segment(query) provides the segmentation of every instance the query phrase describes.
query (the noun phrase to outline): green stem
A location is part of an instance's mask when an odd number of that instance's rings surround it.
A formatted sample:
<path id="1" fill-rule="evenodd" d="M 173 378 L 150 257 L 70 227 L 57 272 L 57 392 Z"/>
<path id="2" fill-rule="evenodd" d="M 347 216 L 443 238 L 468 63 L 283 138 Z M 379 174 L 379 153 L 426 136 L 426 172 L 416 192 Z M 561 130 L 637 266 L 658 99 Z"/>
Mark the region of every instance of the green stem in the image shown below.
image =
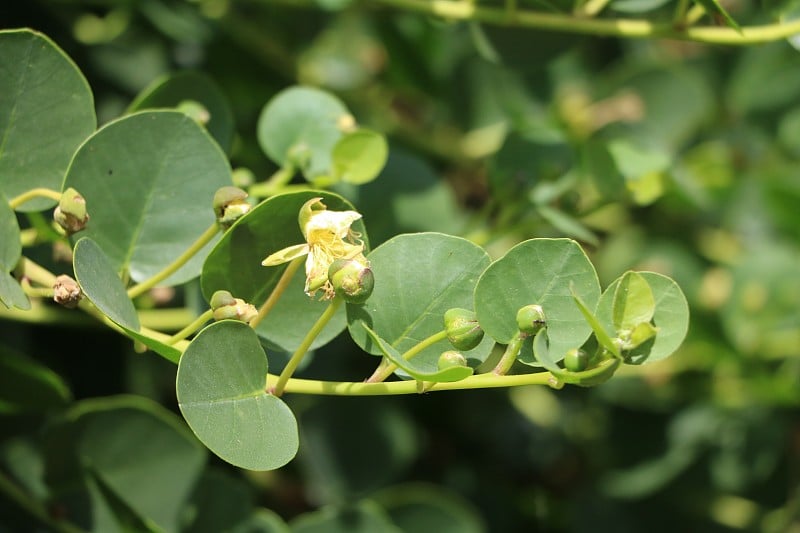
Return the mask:
<path id="1" fill-rule="evenodd" d="M 290 359 L 275 383 L 273 387 L 268 387 L 269 391 L 276 396 L 281 396 L 287 383 L 310 347 L 315 338 L 320 334 L 322 330 L 335 315 L 343 300 L 339 297 L 335 297 L 323 313 L 309 331 L 299 346 Z"/>
<path id="2" fill-rule="evenodd" d="M 23 290 L 26 295 L 33 298 L 37 298 L 52 299 L 54 295 L 54 290 L 52 286 L 42 287 L 33 287 L 30 282 L 27 278 L 23 278 L 20 284 Z"/>
<path id="3" fill-rule="evenodd" d="M 446 330 L 442 330 L 421 341 L 402 354 L 403 360 L 409 360 L 418 355 L 421 351 L 438 342 L 447 338 L 447 334 Z M 378 383 L 383 381 L 399 368 L 397 365 L 389 362 L 385 357 L 381 363 L 371 376 L 364 382 L 369 383 Z"/>
<path id="4" fill-rule="evenodd" d="M 167 278 L 174 273 L 185 264 L 205 246 L 212 240 L 219 230 L 218 224 L 214 222 L 188 249 L 170 264 L 161 271 L 157 273 L 150 278 L 128 289 L 128 297 L 133 298 L 140 295 Z"/>
<path id="5" fill-rule="evenodd" d="M 254 330 L 258 325 L 276 305 L 279 299 L 288 286 L 293 276 L 305 259 L 302 257 L 292 260 L 286 268 L 269 296 L 259 310 L 256 316 L 249 324 Z"/>
<path id="6" fill-rule="evenodd" d="M 356 382 L 333 382 L 292 378 L 285 383 L 284 391 L 289 393 L 346 396 L 365 396 L 411 394 L 418 393 L 418 382 L 414 380 L 398 381 L 376 383 Z M 426 391 L 462 390 L 532 385 L 550 385 L 554 377 L 548 372 L 538 372 L 540 373 L 499 376 L 492 373 L 475 375 L 456 382 L 435 382 L 428 387 L 426 382 Z M 267 378 L 268 390 L 272 384 L 277 382 L 278 377 L 270 374 Z"/>
<path id="7" fill-rule="evenodd" d="M 664 23 L 656 23 L 640 19 L 600 19 L 578 18 L 571 15 L 552 13 L 545 13 L 520 9 L 510 13 L 503 7 L 480 6 L 456 0 L 376 0 L 376 3 L 454 20 L 469 20 L 504 26 L 515 26 L 605 36 L 614 36 L 626 38 L 665 38 L 689 40 L 708 43 L 736 45 L 745 45 L 779 40 L 800 33 L 800 19 L 789 22 L 746 27 L 742 27 L 740 32 L 733 28 L 716 26 L 676 28 L 671 21 Z"/>
<path id="8" fill-rule="evenodd" d="M 288 163 L 285 166 L 279 169 L 269 178 L 265 182 L 253 184 L 248 190 L 248 195 L 259 198 L 265 198 L 276 194 L 279 190 L 290 182 L 296 171 L 295 167 Z"/>
<path id="9" fill-rule="evenodd" d="M 22 509 L 57 533 L 84 533 L 86 531 L 72 524 L 62 520 L 58 520 L 52 517 L 46 508 L 14 483 L 10 478 L 0 471 L 0 493 L 2 493 Z"/>
<path id="10" fill-rule="evenodd" d="M 174 332 L 180 330 L 195 319 L 196 315 L 195 311 L 182 307 L 180 308 L 145 309 L 138 310 L 139 319 L 141 325 L 149 327 L 155 327 L 161 330 Z"/>
<path id="11" fill-rule="evenodd" d="M 509 372 L 517 358 L 524 341 L 527 337 L 527 335 L 519 331 L 512 339 L 501 358 L 493 370 L 492 373 L 499 376 L 505 375 Z"/>
<path id="12" fill-rule="evenodd" d="M 61 200 L 62 193 L 61 192 L 46 188 L 34 188 L 23 193 L 13 198 L 9 201 L 9 205 L 12 209 L 16 209 L 25 203 L 35 198 L 42 197 L 54 200 L 58 202 Z"/>
<path id="13" fill-rule="evenodd" d="M 172 345 L 181 340 L 183 340 L 191 334 L 195 332 L 207 322 L 213 318 L 213 310 L 208 309 L 194 320 L 182 329 L 169 338 L 166 342 L 166 344 Z"/>
<path id="14" fill-rule="evenodd" d="M 677 27 L 685 26 L 685 18 L 687 10 L 689 6 L 689 0 L 678 0 L 675 11 L 673 17 L 673 25 Z"/>

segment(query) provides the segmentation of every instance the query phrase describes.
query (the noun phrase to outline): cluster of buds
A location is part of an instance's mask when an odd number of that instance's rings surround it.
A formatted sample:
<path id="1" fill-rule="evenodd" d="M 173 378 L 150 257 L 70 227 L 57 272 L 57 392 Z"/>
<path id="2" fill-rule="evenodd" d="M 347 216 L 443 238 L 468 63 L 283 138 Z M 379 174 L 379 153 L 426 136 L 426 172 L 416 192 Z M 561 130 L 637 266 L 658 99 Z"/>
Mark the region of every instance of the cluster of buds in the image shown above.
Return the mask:
<path id="1" fill-rule="evenodd" d="M 234 298 L 230 292 L 223 290 L 218 290 L 212 296 L 210 300 L 210 305 L 213 312 L 213 317 L 216 321 L 227 319 L 237 320 L 243 322 L 248 323 L 256 317 L 258 313 L 256 308 L 252 305 L 239 298 Z"/>
<path id="2" fill-rule="evenodd" d="M 70 235 L 75 233 L 84 229 L 89 219 L 89 216 L 86 207 L 86 202 L 83 196 L 71 187 L 63 192 L 58 205 L 55 209 L 53 215 L 55 221 Z"/>

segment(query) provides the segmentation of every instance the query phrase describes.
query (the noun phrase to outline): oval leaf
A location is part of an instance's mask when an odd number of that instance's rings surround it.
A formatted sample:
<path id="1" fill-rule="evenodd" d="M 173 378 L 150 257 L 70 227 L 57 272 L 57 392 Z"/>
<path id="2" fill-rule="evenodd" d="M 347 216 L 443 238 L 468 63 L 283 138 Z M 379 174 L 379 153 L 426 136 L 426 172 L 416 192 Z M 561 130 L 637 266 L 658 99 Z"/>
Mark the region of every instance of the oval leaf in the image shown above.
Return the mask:
<path id="1" fill-rule="evenodd" d="M 121 280 L 117 275 L 111 262 L 97 243 L 89 237 L 84 237 L 77 242 L 73 251 L 73 266 L 76 278 L 84 294 L 97 308 L 118 325 L 130 330 L 138 331 L 140 326 L 136 309 L 131 301 Z"/>
<path id="2" fill-rule="evenodd" d="M 489 257 L 483 249 L 464 239 L 438 233 L 420 233 L 397 236 L 378 247 L 368 256 L 375 278 L 375 288 L 369 299 L 362 305 L 347 305 L 348 326 L 351 336 L 363 350 L 380 355 L 380 349 L 371 339 L 361 324 L 365 324 L 401 354 L 428 337 L 444 329 L 443 316 L 448 309 L 455 307 L 471 308 L 472 295 L 477 279 L 489 263 Z M 424 349 L 413 360 L 414 368 L 421 372 L 438 373 L 438 359 L 441 353 L 452 348 L 447 340 L 441 340 Z M 486 359 L 494 343 L 487 337 L 477 347 L 463 353 L 471 366 L 476 366 Z"/>
<path id="3" fill-rule="evenodd" d="M 231 183 L 231 172 L 228 162 L 219 147 L 204 130 L 184 114 L 176 111 L 146 111 L 119 119 L 103 127 L 80 147 L 69 167 L 64 187 L 73 187 L 85 197 L 91 219 L 82 234 L 94 239 L 106 253 L 115 271 L 128 270 L 135 281 L 142 281 L 159 272 L 190 247 L 215 220 L 211 203 L 216 190 Z M 198 275 L 209 245 L 167 280 L 164 285 L 182 283 Z"/>
<path id="4" fill-rule="evenodd" d="M 358 185 L 366 183 L 375 179 L 384 167 L 388 156 L 388 146 L 384 136 L 376 132 L 365 129 L 359 129 L 342 137 L 336 144 L 332 152 L 334 176 L 342 181 Z"/>
<path id="5" fill-rule="evenodd" d="M 579 245 L 570 239 L 534 239 L 520 243 L 486 269 L 478 282 L 475 292 L 475 310 L 479 321 L 486 333 L 500 343 L 508 344 L 517 333 L 516 314 L 521 307 L 531 304 L 540 304 L 544 310 L 551 352 L 559 361 L 567 350 L 581 346 L 592 331 L 573 299 L 571 288 L 592 309 L 600 297 L 600 287 L 595 269 Z"/>
<path id="6" fill-rule="evenodd" d="M 260 204 L 228 230 L 209 255 L 203 267 L 201 283 L 203 293 L 208 302 L 216 290 L 229 290 L 236 298 L 241 298 L 258 307 L 266 300 L 285 270 L 285 265 L 262 267 L 264 258 L 285 248 L 306 242 L 298 225 L 298 214 L 304 203 L 313 197 L 320 197 L 329 210 L 339 211 L 354 210 L 352 204 L 335 194 L 319 191 L 304 191 L 271 197 Z M 305 272 L 301 265 L 273 310 L 256 328 L 257 333 L 267 341 L 270 348 L 278 351 L 293 352 L 299 345 L 305 335 L 328 306 L 328 302 L 322 302 L 304 294 Z M 345 326 L 345 312 L 342 307 L 312 344 L 311 349 L 324 345 L 340 333 Z M 360 234 L 368 250 L 368 240 L 363 222 L 357 219 L 351 227 Z"/>
<path id="7" fill-rule="evenodd" d="M 639 272 L 638 274 L 647 282 L 652 292 L 655 304 L 655 309 L 653 315 L 653 322 L 658 330 L 653 343 L 644 343 L 649 349 L 635 356 L 630 362 L 637 364 L 656 361 L 665 358 L 673 353 L 682 343 L 688 330 L 689 320 L 689 310 L 687 301 L 679 286 L 670 278 L 653 272 Z M 606 290 L 601 297 L 597 307 L 597 317 L 608 329 L 613 331 L 613 309 L 615 295 L 621 279 L 616 279 Z"/>
<path id="8" fill-rule="evenodd" d="M 263 109 L 258 121 L 257 134 L 259 143 L 267 155 L 277 164 L 283 166 L 290 164 L 300 169 L 308 179 L 322 174 L 329 175 L 332 166 L 331 152 L 342 135 L 342 127 L 350 115 L 343 103 L 331 94 L 314 88 L 306 87 L 291 87 L 274 96 Z"/>
<path id="9" fill-rule="evenodd" d="M 0 31 L 0 96 L 0 137 L 2 141 L 0 152 L 0 191 L 10 198 L 36 187 L 60 190 L 66 168 L 76 148 L 95 130 L 96 122 L 92 93 L 84 77 L 69 57 L 48 38 L 39 33 L 28 30 Z M 35 199 L 22 205 L 20 210 L 40 210 L 55 204 L 53 200 Z"/>
<path id="10" fill-rule="evenodd" d="M 257 337 L 251 328 L 240 322 L 226 320 L 210 325 L 199 333 L 181 357 L 177 377 L 177 396 L 180 409 L 192 430 L 205 445 L 224 460 L 236 466 L 252 470 L 271 470 L 283 466 L 295 456 L 298 448 L 298 432 L 295 417 L 283 401 L 266 392 L 267 359 Z"/>
<path id="11" fill-rule="evenodd" d="M 615 289 L 614 300 L 612 307 L 612 314 L 616 331 L 625 330 L 631 330 L 640 324 L 650 322 L 654 314 L 655 303 L 652 291 L 646 280 L 639 274 L 635 272 L 627 272 L 620 280 Z"/>

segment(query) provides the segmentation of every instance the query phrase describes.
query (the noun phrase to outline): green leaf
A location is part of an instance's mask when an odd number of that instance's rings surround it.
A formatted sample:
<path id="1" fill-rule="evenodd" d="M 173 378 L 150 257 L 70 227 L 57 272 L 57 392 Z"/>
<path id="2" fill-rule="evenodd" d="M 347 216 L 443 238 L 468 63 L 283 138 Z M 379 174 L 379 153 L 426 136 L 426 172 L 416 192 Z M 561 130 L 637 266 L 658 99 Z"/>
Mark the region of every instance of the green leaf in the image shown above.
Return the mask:
<path id="1" fill-rule="evenodd" d="M 105 253 L 95 241 L 88 237 L 83 237 L 76 243 L 73 252 L 73 266 L 76 278 L 85 296 L 101 311 L 109 318 L 117 324 L 129 330 L 138 331 L 140 327 L 138 316 L 135 308 L 127 293 L 122 281 L 115 272 L 113 265 Z"/>
<path id="2" fill-rule="evenodd" d="M 354 505 L 327 507 L 315 512 L 301 515 L 290 522 L 291 533 L 403 533 L 400 529 L 393 525 L 386 513 L 376 503 L 369 501 L 362 501 Z"/>
<path id="3" fill-rule="evenodd" d="M 281 166 L 289 164 L 300 169 L 308 179 L 320 175 L 329 175 L 332 167 L 331 151 L 342 136 L 342 127 L 351 115 L 343 103 L 331 94 L 314 88 L 295 86 L 284 90 L 273 97 L 262 110 L 257 127 L 257 135 L 260 146 L 275 163 Z"/>
<path id="4" fill-rule="evenodd" d="M 257 307 L 261 306 L 276 285 L 286 266 L 262 266 L 262 259 L 285 248 L 306 242 L 298 225 L 298 214 L 304 202 L 319 196 L 328 209 L 337 211 L 354 210 L 353 205 L 336 194 L 319 191 L 304 191 L 274 196 L 262 202 L 227 231 L 209 255 L 204 265 L 201 280 L 202 291 L 208 302 L 216 290 L 229 290 L 236 298 L 241 298 Z M 279 351 L 293 352 L 313 325 L 328 306 L 328 302 L 309 297 L 304 293 L 305 273 L 302 265 L 273 310 L 256 328 L 257 333 L 266 340 L 269 348 Z M 341 332 L 346 323 L 345 312 L 342 307 L 312 344 L 311 349 L 324 345 Z M 357 219 L 351 228 L 359 233 L 368 251 L 369 243 L 363 222 Z"/>
<path id="5" fill-rule="evenodd" d="M 176 111 L 144 111 L 109 123 L 86 141 L 77 152 L 68 170 L 64 187 L 73 187 L 85 197 L 91 218 L 87 227 L 81 234 L 93 238 L 107 254 L 115 271 L 128 270 L 135 281 L 142 281 L 162 270 L 193 244 L 215 220 L 211 203 L 216 190 L 231 183 L 231 171 L 224 154 L 206 131 L 185 115 Z M 210 244 L 161 284 L 180 284 L 198 275 Z"/>
<path id="6" fill-rule="evenodd" d="M 444 329 L 444 312 L 453 307 L 470 309 L 472 305 L 472 293 L 479 275 L 489 265 L 489 257 L 483 249 L 464 239 L 438 233 L 417 233 L 397 236 L 383 244 L 368 255 L 375 278 L 375 288 L 369 299 L 362 305 L 347 305 L 348 330 L 356 343 L 364 350 L 377 355 L 381 352 L 362 326 L 362 322 L 399 352 L 403 353 L 423 340 Z M 441 353 L 453 348 L 446 339 L 430 345 L 413 358 L 415 372 L 438 373 L 438 360 Z M 494 343 L 487 337 L 477 347 L 463 353 L 471 366 L 476 366 L 486 359 Z"/>
<path id="7" fill-rule="evenodd" d="M 617 332 L 624 330 L 631 330 L 642 323 L 649 323 L 653 316 L 655 308 L 655 302 L 651 288 L 643 276 L 635 272 L 626 272 L 616 286 L 612 308 L 613 322 Z"/>
<path id="8" fill-rule="evenodd" d="M 293 458 L 298 448 L 297 424 L 294 415 L 282 400 L 266 392 L 267 359 L 255 333 L 245 324 L 235 321 L 221 321 L 207 327 L 192 341 L 181 358 L 177 376 L 177 396 L 180 409 L 192 430 L 205 445 L 224 460 L 238 467 L 253 470 L 271 470 L 283 466 Z"/>
<path id="9" fill-rule="evenodd" d="M 194 71 L 182 71 L 162 77 L 154 81 L 138 95 L 128 108 L 129 113 L 146 109 L 163 108 L 174 108 L 186 101 L 194 101 L 200 103 L 209 113 L 210 117 L 209 121 L 205 126 L 208 131 L 226 153 L 230 152 L 235 130 L 233 114 L 229 102 L 214 81 L 202 72 Z"/>
<path id="10" fill-rule="evenodd" d="M 8 308 L 15 307 L 22 309 L 30 309 L 30 303 L 18 282 L 8 273 L 16 267 L 21 255 L 20 232 L 16 216 L 4 195 L 0 191 L 0 302 Z"/>
<path id="11" fill-rule="evenodd" d="M 596 316 L 576 293 L 572 292 L 575 303 L 592 329 L 597 339 L 598 343 L 611 353 L 618 357 L 621 357 L 620 349 L 613 341 L 611 336 Z"/>
<path id="12" fill-rule="evenodd" d="M 487 528 L 477 511 L 470 503 L 456 494 L 438 486 L 424 483 L 411 483 L 387 488 L 371 495 L 371 499 L 385 509 L 392 521 L 406 533 L 428 532 L 447 533 L 484 533 Z"/>
<path id="13" fill-rule="evenodd" d="M 475 309 L 479 322 L 486 333 L 500 343 L 507 345 L 517 333 L 516 314 L 521 307 L 536 303 L 543 307 L 551 350 L 560 359 L 567 350 L 581 346 L 591 333 L 591 329 L 573 300 L 571 286 L 588 306 L 595 306 L 601 293 L 595 269 L 580 246 L 574 241 L 567 239 L 532 239 L 518 244 L 486 269 L 479 279 L 475 292 Z"/>
<path id="14" fill-rule="evenodd" d="M 742 34 L 742 31 L 739 25 L 731 16 L 718 0 L 697 0 L 706 10 L 709 13 L 715 13 L 721 16 L 727 25 Z"/>
<path id="15" fill-rule="evenodd" d="M 561 233 L 571 237 L 574 237 L 589 244 L 598 245 L 599 241 L 596 235 L 579 221 L 570 215 L 558 209 L 545 205 L 541 205 L 536 207 L 537 212 L 550 224 Z"/>
<path id="16" fill-rule="evenodd" d="M 470 367 L 453 367 L 435 371 L 429 370 L 422 366 L 418 367 L 414 364 L 416 359 L 405 360 L 402 355 L 366 325 L 362 323 L 363 327 L 369 336 L 384 356 L 415 379 L 422 381 L 439 382 L 453 382 L 462 380 L 473 374 L 474 370 Z"/>
<path id="17" fill-rule="evenodd" d="M 75 150 L 96 128 L 93 97 L 85 78 L 66 54 L 44 35 L 28 30 L 0 31 L 0 96 L 0 139 L 0 191 L 10 199 L 37 186 L 60 190 L 65 170 Z M 35 199 L 22 205 L 20 210 L 41 210 L 55 204 L 53 200 Z"/>
<path id="18" fill-rule="evenodd" d="M 625 190 L 625 178 L 620 171 L 615 160 L 610 151 L 607 142 L 596 139 L 592 139 L 582 146 L 581 159 L 583 171 L 589 175 L 600 193 L 606 198 L 617 200 L 621 198 Z"/>
<path id="19" fill-rule="evenodd" d="M 653 342 L 643 354 L 634 349 L 634 356 L 628 361 L 637 364 L 656 361 L 666 358 L 678 349 L 686 335 L 689 323 L 689 310 L 687 301 L 679 286 L 671 278 L 652 272 L 637 272 L 645 280 L 651 289 L 655 305 L 652 321 L 658 330 Z M 599 320 L 610 330 L 614 328 L 614 306 L 615 296 L 622 278 L 619 278 L 610 284 L 601 297 L 597 307 L 597 315 Z M 649 342 L 642 345 L 648 346 Z"/>
<path id="20" fill-rule="evenodd" d="M 361 128 L 342 137 L 335 145 L 332 153 L 333 175 L 347 183 L 359 185 L 369 182 L 376 178 L 384 167 L 388 157 L 388 146 L 384 136 L 368 129 Z"/>
<path id="21" fill-rule="evenodd" d="M 69 389 L 60 376 L 48 368 L 29 358 L 1 349 L 0 354 L 0 413 L 44 412 L 51 409 L 65 406 L 72 397 Z"/>

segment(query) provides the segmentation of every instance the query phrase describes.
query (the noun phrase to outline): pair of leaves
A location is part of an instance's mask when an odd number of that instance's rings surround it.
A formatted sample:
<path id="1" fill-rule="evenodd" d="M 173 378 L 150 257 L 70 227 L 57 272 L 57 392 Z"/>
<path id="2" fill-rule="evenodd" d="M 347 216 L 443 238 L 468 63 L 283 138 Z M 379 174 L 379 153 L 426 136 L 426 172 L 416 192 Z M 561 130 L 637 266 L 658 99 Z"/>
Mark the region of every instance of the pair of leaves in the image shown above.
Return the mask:
<path id="1" fill-rule="evenodd" d="M 290 87 L 272 98 L 262 111 L 257 128 L 258 141 L 267 155 L 280 166 L 300 169 L 309 181 L 337 182 L 341 181 L 353 184 L 362 184 L 373 180 L 385 165 L 388 154 L 388 147 L 384 136 L 364 128 L 355 129 L 354 120 L 344 104 L 336 97 L 321 90 L 308 87 Z"/>

